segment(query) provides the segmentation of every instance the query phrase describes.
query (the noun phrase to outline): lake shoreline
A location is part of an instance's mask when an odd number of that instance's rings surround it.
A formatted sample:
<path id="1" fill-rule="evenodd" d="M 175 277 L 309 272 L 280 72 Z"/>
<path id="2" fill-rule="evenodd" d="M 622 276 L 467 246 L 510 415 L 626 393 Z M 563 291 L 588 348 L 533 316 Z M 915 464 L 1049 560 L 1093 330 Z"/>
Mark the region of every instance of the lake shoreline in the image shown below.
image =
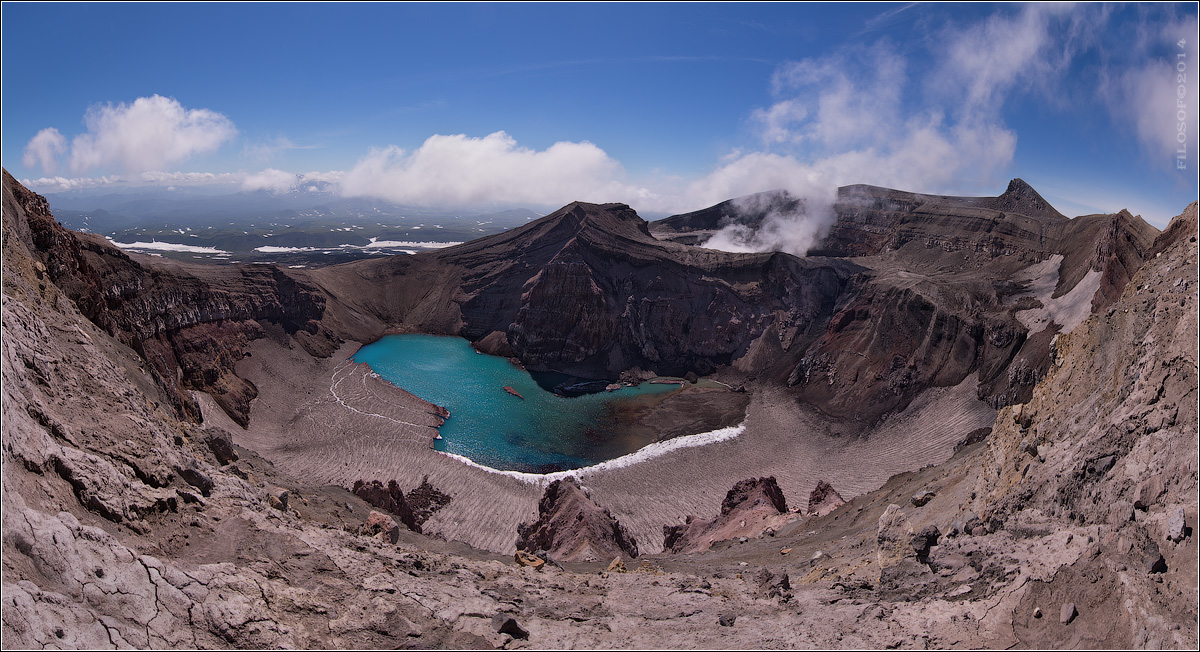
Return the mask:
<path id="1" fill-rule="evenodd" d="M 425 531 L 481 549 L 509 555 L 515 548 L 517 524 L 534 520 L 548 475 L 535 483 L 477 468 L 430 449 L 436 423 L 428 403 L 346 362 L 359 345 L 346 342 L 331 358 L 319 359 L 266 338 L 250 343 L 250 355 L 238 363 L 237 372 L 260 388 L 246 430 L 231 421 L 207 394 L 195 394 L 203 408 L 206 425 L 222 427 L 232 433 L 236 444 L 252 450 L 312 486 L 350 486 L 357 480 L 395 480 L 405 492 L 417 487 L 427 475 L 432 486 L 451 496 L 453 501 L 424 524 Z M 685 517 L 712 518 L 732 484 L 747 478 L 774 475 L 789 504 L 801 505 L 818 480 L 828 482 L 846 499 L 881 486 L 891 475 L 948 459 L 963 436 L 974 429 L 991 426 L 996 413 L 975 398 L 976 380 L 972 377 L 958 386 L 929 390 L 907 410 L 866 434 L 858 425 L 834 422 L 797 402 L 781 386 L 753 385 L 748 392 L 743 431 L 738 436 L 698 446 L 681 448 L 619 468 L 580 469 L 578 475 L 598 505 L 610 510 L 636 537 L 644 553 L 661 550 L 663 525 L 682 523 Z M 333 377 L 343 374 L 341 403 L 330 394 Z"/>
<path id="2" fill-rule="evenodd" d="M 436 451 L 454 454 L 495 470 L 545 474 L 587 467 L 635 453 L 643 447 L 662 440 L 737 425 L 744 417 L 747 398 L 721 402 L 712 395 L 730 391 L 713 383 L 660 382 L 628 383 L 591 382 L 602 391 L 566 395 L 547 390 L 545 381 L 503 357 L 481 354 L 464 338 L 422 334 L 392 334 L 357 349 L 349 360 L 366 364 L 384 381 L 453 413 L 454 417 L 438 428 L 442 437 L 434 442 Z M 580 379 L 563 375 L 563 383 L 579 385 Z"/>

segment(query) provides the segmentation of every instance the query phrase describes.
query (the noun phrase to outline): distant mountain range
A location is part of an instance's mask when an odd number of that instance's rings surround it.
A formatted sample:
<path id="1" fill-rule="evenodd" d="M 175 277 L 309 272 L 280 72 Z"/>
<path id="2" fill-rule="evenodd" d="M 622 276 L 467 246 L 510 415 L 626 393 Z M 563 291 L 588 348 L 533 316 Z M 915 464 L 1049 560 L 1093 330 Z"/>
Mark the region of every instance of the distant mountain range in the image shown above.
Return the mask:
<path id="1" fill-rule="evenodd" d="M 399 205 L 377 199 L 340 197 L 321 182 L 285 193 L 265 191 L 231 192 L 199 187 L 126 189 L 122 192 L 79 190 L 47 194 L 52 211 L 66 228 L 103 235 L 125 249 L 199 262 L 273 262 L 281 264 L 320 265 L 339 263 L 383 253 L 412 253 L 450 243 L 463 242 L 516 227 L 541 216 L 536 211 L 520 208 L 497 210 L 453 210 Z"/>

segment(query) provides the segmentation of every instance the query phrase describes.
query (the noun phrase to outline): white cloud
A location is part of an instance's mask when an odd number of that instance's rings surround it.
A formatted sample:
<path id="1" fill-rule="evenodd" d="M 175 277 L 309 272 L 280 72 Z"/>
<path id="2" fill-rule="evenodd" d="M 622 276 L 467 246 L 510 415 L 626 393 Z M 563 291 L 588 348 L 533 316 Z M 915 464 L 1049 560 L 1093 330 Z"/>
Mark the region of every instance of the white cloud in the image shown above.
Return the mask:
<path id="1" fill-rule="evenodd" d="M 246 175 L 241 182 L 241 188 L 245 191 L 267 190 L 277 194 L 289 192 L 307 184 L 306 190 L 313 192 L 321 189 L 317 184 L 338 184 L 345 173 L 341 171 L 317 171 L 299 174 L 293 173 L 271 168 L 267 168 L 259 172 Z"/>
<path id="2" fill-rule="evenodd" d="M 751 118 L 762 125 L 762 139 L 768 146 L 778 143 L 790 142 L 796 140 L 796 134 L 791 131 L 790 126 L 803 120 L 808 116 L 808 111 L 803 102 L 796 100 L 783 100 L 766 109 L 755 109 Z"/>
<path id="3" fill-rule="evenodd" d="M 158 170 L 142 172 L 138 177 L 141 181 L 154 184 L 169 183 L 177 183 L 183 185 L 206 185 L 224 183 L 234 183 L 239 175 L 232 173 L 184 172 L 169 172 Z"/>
<path id="4" fill-rule="evenodd" d="M 299 175 L 300 179 L 299 183 L 312 183 L 316 182 L 332 184 L 339 184 L 345 173 L 344 171 L 335 171 L 315 171 L 304 173 Z"/>
<path id="5" fill-rule="evenodd" d="M 683 196 L 694 202 L 691 210 L 750 193 L 781 188 L 804 200 L 803 209 L 789 214 L 769 214 L 755 232 L 736 225 L 720 230 L 705 246 L 735 251 L 782 250 L 803 256 L 834 220 L 833 206 L 838 186 L 860 183 L 924 192 L 961 192 L 998 184 L 997 176 L 1013 161 L 1017 135 L 990 114 L 967 109 L 949 121 L 941 110 L 904 104 L 905 93 L 910 85 L 907 60 L 884 42 L 868 48 L 780 65 L 772 81 L 777 103 L 754 112 L 765 147 L 773 151 L 742 154 L 726 161 L 705 177 L 688 185 Z"/>
<path id="6" fill-rule="evenodd" d="M 90 108 L 85 117 L 88 132 L 74 138 L 71 148 L 70 167 L 76 173 L 98 168 L 118 167 L 130 173 L 162 169 L 169 164 L 177 163 L 198 154 L 214 151 L 237 133 L 233 123 L 222 114 L 206 109 L 187 109 L 174 99 L 156 95 L 137 99 L 130 104 L 98 105 Z"/>
<path id="7" fill-rule="evenodd" d="M 906 75 L 907 61 L 884 42 L 871 47 L 819 58 L 785 63 L 779 66 L 772 78 L 773 93 L 779 100 L 770 109 L 756 111 L 753 117 L 762 122 L 764 142 L 801 144 L 810 149 L 843 151 L 847 148 L 872 142 L 897 125 Z"/>
<path id="8" fill-rule="evenodd" d="M 271 168 L 269 168 L 257 173 L 249 175 L 242 181 L 242 189 L 246 191 L 267 190 L 277 194 L 288 192 L 296 187 L 301 179 L 298 175 Z"/>
<path id="9" fill-rule="evenodd" d="M 452 206 L 495 204 L 561 205 L 574 200 L 604 202 L 622 196 L 637 196 L 640 191 L 623 183 L 624 171 L 620 164 L 591 142 L 559 142 L 541 151 L 520 147 L 512 137 L 501 131 L 479 138 L 462 135 L 433 135 L 411 154 L 397 147 L 374 149 L 341 178 L 342 193 L 347 196 L 374 196 L 400 203 Z"/>
<path id="10" fill-rule="evenodd" d="M 56 129 L 51 127 L 40 131 L 30 140 L 25 149 L 22 160 L 25 167 L 32 168 L 36 165 L 41 167 L 44 174 L 53 174 L 57 172 L 58 166 L 58 157 L 65 153 L 67 149 L 65 137 Z"/>
<path id="11" fill-rule="evenodd" d="M 113 175 L 100 177 L 81 177 L 69 178 L 60 176 L 21 180 L 22 184 L 29 188 L 43 192 L 56 191 L 63 191 L 121 184 L 127 181 L 124 177 Z"/>
<path id="12" fill-rule="evenodd" d="M 1048 49 L 1053 43 L 1050 32 L 1050 8 L 1038 5 L 1028 5 L 1015 15 L 994 14 L 982 22 L 962 30 L 948 30 L 940 36 L 946 41 L 942 72 L 936 78 L 955 94 L 966 92 L 960 109 L 968 113 L 997 111 L 1011 89 L 1030 80 L 1045 76 L 1057 67 L 1048 56 Z"/>

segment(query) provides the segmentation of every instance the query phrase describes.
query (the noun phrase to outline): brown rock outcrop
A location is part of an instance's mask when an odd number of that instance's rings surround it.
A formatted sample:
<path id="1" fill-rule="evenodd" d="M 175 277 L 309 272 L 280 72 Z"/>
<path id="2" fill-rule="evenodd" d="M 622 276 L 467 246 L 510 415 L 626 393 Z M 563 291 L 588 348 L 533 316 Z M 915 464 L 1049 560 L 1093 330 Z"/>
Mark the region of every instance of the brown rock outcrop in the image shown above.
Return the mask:
<path id="1" fill-rule="evenodd" d="M 376 511 L 371 511 L 366 521 L 363 525 L 361 531 L 364 535 L 378 538 L 383 541 L 394 544 L 397 543 L 399 536 L 399 527 L 391 517 Z"/>
<path id="2" fill-rule="evenodd" d="M 708 549 L 715 541 L 758 537 L 768 530 L 776 529 L 796 517 L 788 512 L 786 501 L 774 477 L 761 477 L 738 481 L 723 499 L 719 515 L 712 520 L 699 520 L 689 516 L 683 525 L 664 525 L 664 551 L 676 553 L 696 552 Z"/>
<path id="3" fill-rule="evenodd" d="M 452 502 L 452 498 L 433 486 L 426 475 L 419 486 L 408 493 L 405 497 L 407 503 L 413 514 L 414 520 L 419 529 L 434 513 Z"/>
<path id="4" fill-rule="evenodd" d="M 351 490 L 356 495 L 368 503 L 386 511 L 396 516 L 412 531 L 421 532 L 421 526 L 418 522 L 414 513 L 407 501 L 404 494 L 394 480 L 389 481 L 386 487 L 379 481 L 364 482 L 360 480 L 355 482 Z"/>
<path id="5" fill-rule="evenodd" d="M 616 556 L 638 557 L 637 542 L 610 513 L 593 502 L 573 477 L 549 483 L 538 506 L 539 517 L 535 522 L 519 524 L 516 544 L 517 548 L 531 552 L 545 551 L 546 555 L 557 561 L 598 561 Z"/>
<path id="6" fill-rule="evenodd" d="M 846 502 L 839 493 L 830 485 L 823 481 L 819 481 L 810 494 L 808 503 L 807 514 L 811 516 L 823 516 L 827 515 Z"/>

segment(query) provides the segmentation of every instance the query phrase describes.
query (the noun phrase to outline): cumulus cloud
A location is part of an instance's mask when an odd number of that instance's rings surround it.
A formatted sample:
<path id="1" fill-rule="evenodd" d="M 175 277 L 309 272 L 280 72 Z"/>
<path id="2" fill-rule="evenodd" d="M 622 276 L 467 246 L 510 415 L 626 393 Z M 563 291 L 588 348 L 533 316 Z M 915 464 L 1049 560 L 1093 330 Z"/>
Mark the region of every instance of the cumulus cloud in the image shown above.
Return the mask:
<path id="1" fill-rule="evenodd" d="M 523 147 L 501 130 L 481 138 L 460 135 L 432 135 L 416 151 L 409 152 L 397 147 L 372 150 L 341 178 L 341 189 L 345 196 L 375 196 L 399 203 L 453 206 L 509 203 L 543 205 L 559 205 L 573 200 L 611 201 L 613 197 L 636 195 L 640 192 L 623 183 L 624 172 L 620 164 L 591 142 L 557 142 L 541 152 Z"/>
<path id="2" fill-rule="evenodd" d="M 22 179 L 21 183 L 29 188 L 43 192 L 72 190 L 121 184 L 126 182 L 127 178 L 117 175 L 97 177 L 79 177 L 69 178 L 60 176 L 48 177 L 43 177 L 35 179 Z"/>
<path id="3" fill-rule="evenodd" d="M 1012 163 L 1017 136 L 990 113 L 971 109 L 975 94 L 995 99 L 999 83 L 968 91 L 952 117 L 939 108 L 906 101 L 906 95 L 923 81 L 909 79 L 907 59 L 884 41 L 873 46 L 780 65 L 771 81 L 776 103 L 752 113 L 766 151 L 739 154 L 691 185 L 686 191 L 699 202 L 696 208 L 741 195 L 781 188 L 803 201 L 786 212 L 770 211 L 756 230 L 733 224 L 720 230 L 704 246 L 735 251 L 783 250 L 800 256 L 817 243 L 835 219 L 833 208 L 838 186 L 861 183 L 927 192 L 951 192 L 997 182 L 993 177 Z"/>
<path id="4" fill-rule="evenodd" d="M 93 169 L 116 167 L 130 173 L 161 169 L 199 154 L 213 151 L 237 133 L 233 123 L 222 114 L 206 109 L 186 109 L 175 99 L 156 95 L 137 99 L 131 103 L 99 105 L 92 107 L 84 117 L 88 132 L 74 138 L 71 146 L 70 169 L 77 173 Z"/>
<path id="5" fill-rule="evenodd" d="M 22 161 L 26 168 L 40 166 L 44 174 L 56 174 L 58 167 L 58 158 L 67 151 L 66 138 L 56 129 L 52 127 L 40 130 L 29 142 L 24 149 Z"/>

